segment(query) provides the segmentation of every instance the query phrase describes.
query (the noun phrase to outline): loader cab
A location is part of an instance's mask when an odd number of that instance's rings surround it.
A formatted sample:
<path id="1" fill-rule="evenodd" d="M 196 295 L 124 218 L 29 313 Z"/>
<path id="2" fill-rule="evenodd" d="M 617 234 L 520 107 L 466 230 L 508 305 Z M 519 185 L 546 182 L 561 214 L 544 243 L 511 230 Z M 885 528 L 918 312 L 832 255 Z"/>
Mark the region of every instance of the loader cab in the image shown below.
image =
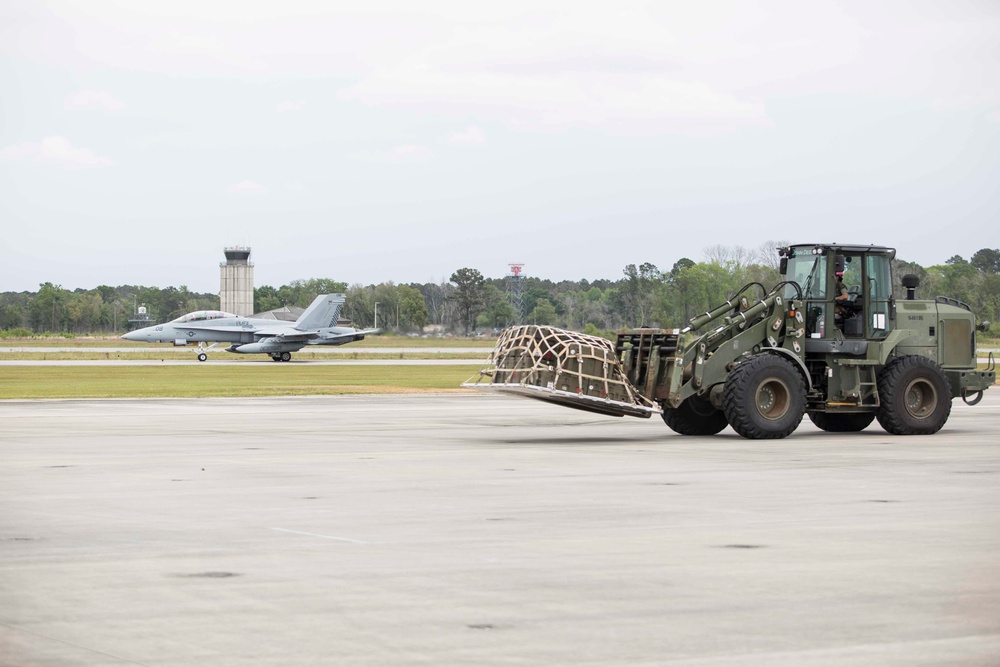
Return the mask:
<path id="1" fill-rule="evenodd" d="M 805 317 L 806 336 L 811 339 L 840 340 L 877 340 L 887 336 L 892 326 L 892 298 L 891 261 L 895 253 L 894 249 L 874 246 L 818 245 L 800 245 L 779 249 L 783 279 L 796 285 L 787 284 L 783 293 L 786 299 L 797 298 L 800 289 L 802 302 L 800 308 Z M 837 281 L 839 275 L 847 292 L 846 298 L 837 298 L 843 291 Z"/>

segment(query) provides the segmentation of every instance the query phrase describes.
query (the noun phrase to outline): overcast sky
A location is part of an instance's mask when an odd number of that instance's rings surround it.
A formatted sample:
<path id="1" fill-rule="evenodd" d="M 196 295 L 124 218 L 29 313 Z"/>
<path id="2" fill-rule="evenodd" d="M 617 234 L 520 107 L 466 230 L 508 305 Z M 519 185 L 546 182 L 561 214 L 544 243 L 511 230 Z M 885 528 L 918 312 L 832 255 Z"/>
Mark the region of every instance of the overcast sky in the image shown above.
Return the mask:
<path id="1" fill-rule="evenodd" d="M 643 2 L 295 1 L 51 2 L 4 0 L 0 16 L 0 291 L 34 291 L 47 280 L 69 289 L 133 283 L 217 293 L 224 245 L 251 245 L 257 287 L 322 276 L 351 283 L 440 282 L 464 266 L 501 278 L 510 262 L 523 262 L 525 274 L 551 279 L 620 278 L 625 264 L 650 262 L 667 271 L 681 256 L 700 261 L 709 245 L 757 247 L 770 239 L 892 244 L 902 258 L 928 265 L 1000 244 L 1000 3 L 995 0 Z"/>

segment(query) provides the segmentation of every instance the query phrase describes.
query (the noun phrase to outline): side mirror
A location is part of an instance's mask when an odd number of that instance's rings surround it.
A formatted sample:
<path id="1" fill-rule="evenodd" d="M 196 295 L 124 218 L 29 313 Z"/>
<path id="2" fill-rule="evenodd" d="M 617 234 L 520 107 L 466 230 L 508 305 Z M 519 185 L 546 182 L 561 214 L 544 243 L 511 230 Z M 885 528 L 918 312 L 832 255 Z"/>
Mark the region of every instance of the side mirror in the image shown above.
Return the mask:
<path id="1" fill-rule="evenodd" d="M 788 258 L 785 256 L 781 256 L 779 262 L 779 272 L 783 277 L 787 271 L 788 262 Z"/>

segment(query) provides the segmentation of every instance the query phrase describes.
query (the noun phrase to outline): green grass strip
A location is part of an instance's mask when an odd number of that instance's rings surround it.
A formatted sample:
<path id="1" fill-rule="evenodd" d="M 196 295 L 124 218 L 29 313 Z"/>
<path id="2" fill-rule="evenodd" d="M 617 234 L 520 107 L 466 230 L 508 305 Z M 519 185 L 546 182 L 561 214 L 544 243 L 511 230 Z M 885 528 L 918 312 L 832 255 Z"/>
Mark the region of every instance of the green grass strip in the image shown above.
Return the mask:
<path id="1" fill-rule="evenodd" d="M 252 365 L 207 365 L 203 366 L 61 366 L 57 367 L 25 366 L 0 367 L 0 399 L 81 398 L 223 397 L 404 393 L 463 391 L 458 385 L 477 373 L 481 366 L 311 366 L 282 364 Z"/>

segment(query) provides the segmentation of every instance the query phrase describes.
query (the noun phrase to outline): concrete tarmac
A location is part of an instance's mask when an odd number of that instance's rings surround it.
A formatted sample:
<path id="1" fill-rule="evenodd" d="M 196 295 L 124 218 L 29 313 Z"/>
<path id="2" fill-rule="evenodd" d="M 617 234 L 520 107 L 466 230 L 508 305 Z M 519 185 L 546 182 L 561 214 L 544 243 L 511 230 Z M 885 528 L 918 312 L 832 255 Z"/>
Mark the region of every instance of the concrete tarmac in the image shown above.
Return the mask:
<path id="1" fill-rule="evenodd" d="M 807 421 L 784 441 L 745 441 L 730 430 L 704 439 L 675 435 L 659 420 L 605 418 L 528 400 L 489 395 L 127 400 L 0 401 L 0 665 L 780 665 L 1000 665 L 1000 392 L 996 388 L 975 408 L 956 400 L 949 423 L 935 436 L 893 437 L 874 424 L 861 434 L 824 434 Z"/>

